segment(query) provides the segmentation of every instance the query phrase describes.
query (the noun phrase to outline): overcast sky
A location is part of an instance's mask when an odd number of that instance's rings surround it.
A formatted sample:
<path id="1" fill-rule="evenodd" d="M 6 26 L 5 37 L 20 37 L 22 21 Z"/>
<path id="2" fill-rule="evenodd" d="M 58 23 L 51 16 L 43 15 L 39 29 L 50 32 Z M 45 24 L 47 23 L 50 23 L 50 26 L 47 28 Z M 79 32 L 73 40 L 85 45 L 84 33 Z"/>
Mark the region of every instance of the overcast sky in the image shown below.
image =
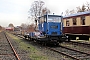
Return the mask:
<path id="1" fill-rule="evenodd" d="M 0 0 L 0 25 L 6 27 L 11 23 L 15 25 L 13 26 L 21 25 L 21 23 L 28 23 L 26 24 L 32 23 L 32 20 L 31 22 L 29 18 L 28 20 L 28 11 L 30 8 L 31 4 L 35 1 L 37 0 Z M 66 12 L 64 11 L 68 9 L 70 10 L 74 9 L 78 6 L 82 6 L 80 5 L 87 3 L 85 2 L 89 2 L 90 4 L 90 0 L 41 0 L 45 2 L 45 6 L 49 9 L 50 9 L 51 13 L 56 13 L 54 14 L 60 15 L 62 12 Z"/>

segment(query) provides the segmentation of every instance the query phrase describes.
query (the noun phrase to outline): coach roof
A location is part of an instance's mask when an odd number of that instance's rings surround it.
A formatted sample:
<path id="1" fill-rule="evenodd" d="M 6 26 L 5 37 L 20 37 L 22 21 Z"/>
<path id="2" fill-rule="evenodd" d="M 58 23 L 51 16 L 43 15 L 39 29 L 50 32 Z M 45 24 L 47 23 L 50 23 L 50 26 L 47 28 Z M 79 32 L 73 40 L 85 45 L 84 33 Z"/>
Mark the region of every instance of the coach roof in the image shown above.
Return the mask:
<path id="1" fill-rule="evenodd" d="M 80 12 L 75 14 L 71 14 L 63 17 L 64 18 L 66 18 L 78 16 L 90 14 L 90 11 L 85 11 L 87 12 Z"/>

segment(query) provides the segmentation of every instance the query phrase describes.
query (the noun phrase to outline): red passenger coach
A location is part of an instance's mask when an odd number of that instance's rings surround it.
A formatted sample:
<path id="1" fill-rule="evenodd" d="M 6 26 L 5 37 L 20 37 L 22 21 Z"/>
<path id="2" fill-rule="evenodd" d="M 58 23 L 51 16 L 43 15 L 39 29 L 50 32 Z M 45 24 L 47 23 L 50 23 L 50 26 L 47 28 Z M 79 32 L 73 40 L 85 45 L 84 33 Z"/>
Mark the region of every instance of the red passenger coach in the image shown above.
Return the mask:
<path id="1" fill-rule="evenodd" d="M 90 26 L 75 26 L 73 27 L 64 27 L 64 31 L 62 32 L 69 34 L 67 33 L 76 34 L 85 34 L 89 35 L 90 33 Z"/>
<path id="2" fill-rule="evenodd" d="M 14 27 L 6 27 L 5 29 L 8 31 L 14 31 Z"/>
<path id="3" fill-rule="evenodd" d="M 89 40 L 90 34 L 90 11 L 85 11 L 87 12 L 81 12 L 74 14 L 73 14 L 66 16 L 63 18 L 64 28 L 63 32 L 67 35 L 68 35 L 70 39 L 76 39 L 77 36 L 79 39 L 80 40 Z"/>

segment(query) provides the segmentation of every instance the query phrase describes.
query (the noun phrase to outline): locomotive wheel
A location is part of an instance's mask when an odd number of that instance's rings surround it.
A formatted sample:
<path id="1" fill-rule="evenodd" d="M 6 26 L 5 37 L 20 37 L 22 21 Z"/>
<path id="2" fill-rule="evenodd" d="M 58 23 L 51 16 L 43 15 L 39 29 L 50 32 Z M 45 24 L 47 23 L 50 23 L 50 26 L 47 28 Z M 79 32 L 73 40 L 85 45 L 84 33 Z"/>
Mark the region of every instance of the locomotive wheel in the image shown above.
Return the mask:
<path id="1" fill-rule="evenodd" d="M 53 45 L 58 46 L 59 46 L 59 43 L 56 43 Z"/>

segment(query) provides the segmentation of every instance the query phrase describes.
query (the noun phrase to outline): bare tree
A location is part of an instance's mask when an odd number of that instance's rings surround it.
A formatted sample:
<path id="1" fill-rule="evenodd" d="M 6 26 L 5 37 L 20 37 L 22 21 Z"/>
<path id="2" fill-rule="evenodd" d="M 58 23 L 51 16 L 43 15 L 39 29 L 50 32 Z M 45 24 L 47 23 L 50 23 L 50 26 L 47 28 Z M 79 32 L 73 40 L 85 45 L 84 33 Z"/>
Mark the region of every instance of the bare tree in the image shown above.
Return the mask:
<path id="1" fill-rule="evenodd" d="M 65 12 L 65 16 L 68 15 L 69 15 L 69 11 L 68 8 Z"/>
<path id="2" fill-rule="evenodd" d="M 71 14 L 74 14 L 75 12 L 74 8 L 72 11 L 71 9 L 69 13 Z"/>
<path id="3" fill-rule="evenodd" d="M 86 11 L 86 7 L 83 3 L 81 10 L 82 10 L 82 12 Z"/>
<path id="4" fill-rule="evenodd" d="M 81 6 L 76 7 L 77 9 L 77 13 L 80 12 L 85 12 L 86 10 L 86 6 L 84 4 L 80 7 Z"/>
<path id="5" fill-rule="evenodd" d="M 30 15 L 36 19 L 38 16 L 41 16 L 42 9 L 44 5 L 44 2 L 39 0 L 40 1 L 34 1 L 32 5 L 31 6 L 30 11 Z"/>
<path id="6" fill-rule="evenodd" d="M 42 9 L 42 15 L 43 15 L 47 13 L 45 12 L 50 13 L 50 10 L 49 9 L 45 7 L 45 8 Z"/>
<path id="7" fill-rule="evenodd" d="M 87 7 L 86 11 L 89 11 L 90 9 L 90 3 L 88 2 L 86 2 L 86 7 Z"/>
<path id="8" fill-rule="evenodd" d="M 71 14 L 81 12 L 90 11 L 90 3 L 88 2 L 85 3 L 87 4 L 83 4 L 80 8 L 80 6 L 76 7 L 76 10 L 72 9 L 74 10 L 68 10 L 68 8 L 65 12 L 65 16 Z"/>
<path id="9" fill-rule="evenodd" d="M 44 2 L 39 0 L 40 1 L 35 1 L 33 2 L 29 11 L 32 19 L 33 17 L 35 20 L 36 26 L 37 28 L 37 17 L 40 16 L 41 16 L 42 9 L 44 5 Z"/>
<path id="10" fill-rule="evenodd" d="M 35 25 L 33 24 L 29 25 L 27 25 L 27 30 L 28 32 L 32 32 L 35 31 Z"/>
<path id="11" fill-rule="evenodd" d="M 21 24 L 21 29 L 24 30 L 28 29 L 27 28 L 27 25 L 24 23 Z"/>
<path id="12" fill-rule="evenodd" d="M 13 27 L 15 26 L 11 23 L 7 26 L 9 27 Z"/>
<path id="13" fill-rule="evenodd" d="M 2 30 L 2 26 L 0 26 L 0 30 Z"/>
<path id="14" fill-rule="evenodd" d="M 33 2 L 29 11 L 29 12 L 31 16 L 31 19 L 32 17 L 35 21 L 36 25 L 37 28 L 37 17 L 43 15 L 47 10 L 49 14 L 50 10 L 45 7 L 44 6 L 45 3 L 43 1 L 39 0 L 40 1 L 35 1 Z"/>
<path id="15" fill-rule="evenodd" d="M 81 12 L 81 9 L 79 5 L 78 7 L 76 7 L 77 14 L 79 12 Z"/>

